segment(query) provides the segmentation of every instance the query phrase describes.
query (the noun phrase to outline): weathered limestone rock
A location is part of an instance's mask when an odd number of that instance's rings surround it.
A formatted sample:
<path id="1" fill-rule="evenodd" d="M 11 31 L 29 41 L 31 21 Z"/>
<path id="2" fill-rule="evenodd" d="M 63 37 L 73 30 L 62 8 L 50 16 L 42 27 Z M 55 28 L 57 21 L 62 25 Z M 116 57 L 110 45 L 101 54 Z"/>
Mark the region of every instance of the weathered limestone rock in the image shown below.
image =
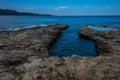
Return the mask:
<path id="1" fill-rule="evenodd" d="M 6 64 L 7 62 L 12 65 L 12 64 L 17 62 L 20 63 L 28 62 L 32 60 L 42 58 L 49 57 L 49 49 L 52 43 L 53 44 L 55 42 L 60 35 L 62 30 L 68 27 L 68 25 L 50 25 L 46 27 L 40 27 L 28 28 L 16 31 L 0 31 L 0 56 L 1 54 L 0 59 L 0 63 L 2 63 Z"/>
<path id="2" fill-rule="evenodd" d="M 2 64 L 4 63 L 0 63 L 0 80 L 120 80 L 120 57 L 119 53 L 120 53 L 119 49 L 120 45 L 119 39 L 119 31 L 117 32 L 111 32 L 111 34 L 107 33 L 103 33 L 97 32 L 93 30 L 86 27 L 81 28 L 80 31 L 80 35 L 81 35 L 88 38 L 93 40 L 96 41 L 96 45 L 99 53 L 100 53 L 100 56 L 94 57 L 82 57 L 75 55 L 74 55 L 71 57 L 46 57 L 44 53 L 46 53 L 43 51 L 48 51 L 50 50 L 45 50 L 49 48 L 52 41 L 53 43 L 55 38 L 55 37 L 59 37 L 54 34 L 62 34 L 60 33 L 59 33 L 59 29 L 61 29 L 60 25 L 57 30 L 55 26 L 55 30 L 52 29 L 47 27 L 46 32 L 47 36 L 43 36 L 44 40 L 42 38 L 43 42 L 38 40 L 42 40 L 41 39 L 33 39 L 35 38 L 37 38 L 33 35 L 34 38 L 32 38 L 30 35 L 29 37 L 25 35 L 25 37 L 31 38 L 27 40 L 32 40 L 32 41 L 24 43 L 25 44 L 34 43 L 34 47 L 33 45 L 27 46 L 24 45 L 21 43 L 23 46 L 24 47 L 18 46 L 21 47 L 17 50 L 12 50 L 10 53 L 11 55 L 8 53 L 1 53 L 2 56 L 5 54 L 8 54 L 3 57 L 0 56 L 1 61 L 2 60 L 5 60 L 4 65 Z M 39 50 L 44 52 L 39 55 L 45 58 L 40 58 L 37 53 L 38 52 L 33 50 Z M 25 54 L 30 55 L 29 57 L 24 56 L 24 53 L 25 47 L 29 48 Z M 9 49 L 8 45 L 6 44 L 2 49 L 3 51 L 7 49 Z M 19 64 L 22 59 L 24 63 L 20 64 Z M 49 40 L 45 38 L 49 36 Z M 6 60 L 5 59 L 7 59 L 9 62 L 6 63 Z M 109 37 L 111 36 L 114 36 L 114 38 Z M 45 47 L 40 45 L 44 45 L 45 43 Z M 105 49 L 107 51 L 104 51 L 104 47 Z M 112 50 L 116 50 L 112 52 L 111 53 Z M 23 56 L 21 59 L 20 56 Z M 2 41 L 2 45 L 4 45 L 3 43 Z M 8 38 L 8 35 L 4 35 L 7 36 Z M 19 40 L 18 38 L 16 41 Z M 34 32 L 33 30 L 32 34 Z M 55 32 L 55 33 L 53 32 L 54 30 Z M 21 50 L 22 48 L 23 52 Z M 2 58 L 6 58 L 4 59 L 2 59 Z M 14 55 L 15 53 L 15 57 Z M 27 58 L 27 62 L 26 60 Z"/>
<path id="3" fill-rule="evenodd" d="M 97 50 L 99 55 L 110 55 L 108 56 L 115 54 L 120 54 L 120 27 L 113 27 L 119 29 L 116 31 L 111 31 L 105 32 L 97 31 L 92 29 L 87 26 L 85 26 L 81 28 L 79 32 L 80 36 L 83 37 L 90 39 L 95 41 L 96 43 Z"/>
<path id="4" fill-rule="evenodd" d="M 13 67 L 13 66 L 4 73 L 4 75 L 5 76 L 1 76 L 1 79 L 10 80 L 7 78 L 4 77 L 9 77 L 8 75 L 14 76 L 10 78 L 12 78 L 14 80 L 119 80 L 120 78 L 120 65 L 118 65 L 120 61 L 119 62 L 119 57 L 113 58 L 115 57 L 98 56 L 100 57 L 93 58 L 74 56 L 70 57 L 72 58 L 62 57 L 64 58 L 57 57 L 53 57 L 41 59 L 32 60 L 34 61 L 28 63 L 24 63 L 24 64 Z M 0 74 L 3 75 L 3 73 Z"/>

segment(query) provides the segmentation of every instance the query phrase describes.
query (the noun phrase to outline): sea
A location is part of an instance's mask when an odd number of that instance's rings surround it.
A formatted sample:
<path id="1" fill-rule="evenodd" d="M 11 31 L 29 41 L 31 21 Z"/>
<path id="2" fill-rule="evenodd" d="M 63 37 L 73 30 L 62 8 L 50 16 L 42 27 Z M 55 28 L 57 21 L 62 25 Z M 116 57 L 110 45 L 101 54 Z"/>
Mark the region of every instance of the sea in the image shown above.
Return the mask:
<path id="1" fill-rule="evenodd" d="M 73 55 L 79 55 L 84 57 L 89 56 L 93 57 L 97 56 L 97 53 L 95 43 L 94 41 L 90 40 L 80 37 L 79 36 L 79 29 L 85 25 L 97 24 L 101 25 L 112 26 L 120 26 L 120 16 L 0 16 L 0 31 L 18 30 L 20 29 L 33 27 L 38 26 L 45 26 L 55 24 L 68 24 L 69 26 L 69 28 L 68 28 L 62 32 L 62 34 L 52 46 L 51 46 L 49 55 L 52 56 L 67 57 L 71 57 Z"/>

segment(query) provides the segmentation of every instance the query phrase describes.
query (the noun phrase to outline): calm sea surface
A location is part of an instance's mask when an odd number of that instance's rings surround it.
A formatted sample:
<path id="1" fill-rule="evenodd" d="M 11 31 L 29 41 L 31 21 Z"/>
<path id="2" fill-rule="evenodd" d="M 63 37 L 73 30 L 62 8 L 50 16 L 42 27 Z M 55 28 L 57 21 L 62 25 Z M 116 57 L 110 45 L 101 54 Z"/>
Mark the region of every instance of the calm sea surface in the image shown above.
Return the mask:
<path id="1" fill-rule="evenodd" d="M 43 17 L 39 16 L 0 16 L 0 30 L 12 30 L 19 29 L 27 27 L 31 27 L 35 25 L 41 25 L 58 24 L 68 24 L 69 26 L 69 28 L 65 30 L 64 30 L 62 35 L 58 40 L 51 48 L 50 52 L 50 56 L 70 56 L 74 54 L 84 56 L 96 56 L 96 51 L 95 44 L 94 42 L 83 38 L 79 38 L 78 32 L 80 28 L 84 25 L 89 24 L 98 24 L 114 26 L 119 26 L 120 24 L 120 18 L 119 16 L 115 17 L 103 17 L 99 16 L 95 17 L 89 16 L 84 17 L 78 16 L 41 16 Z"/>

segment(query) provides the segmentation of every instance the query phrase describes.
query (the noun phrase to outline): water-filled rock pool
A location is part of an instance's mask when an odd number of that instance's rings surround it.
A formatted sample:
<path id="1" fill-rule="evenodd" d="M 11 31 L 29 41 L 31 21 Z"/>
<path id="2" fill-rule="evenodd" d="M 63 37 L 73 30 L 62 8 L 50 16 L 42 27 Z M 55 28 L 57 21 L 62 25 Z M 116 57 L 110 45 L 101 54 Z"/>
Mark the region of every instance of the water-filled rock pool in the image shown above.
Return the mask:
<path id="1" fill-rule="evenodd" d="M 104 28 L 96 26 L 88 26 L 88 27 L 97 31 L 106 32 L 113 31 L 117 31 L 117 28 Z"/>

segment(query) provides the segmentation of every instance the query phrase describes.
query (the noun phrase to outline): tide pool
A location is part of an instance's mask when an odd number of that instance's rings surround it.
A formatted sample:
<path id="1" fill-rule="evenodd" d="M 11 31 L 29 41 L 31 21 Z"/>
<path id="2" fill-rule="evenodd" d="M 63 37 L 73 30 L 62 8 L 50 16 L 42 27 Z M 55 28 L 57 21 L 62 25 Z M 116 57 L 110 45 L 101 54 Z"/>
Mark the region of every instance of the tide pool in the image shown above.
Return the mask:
<path id="1" fill-rule="evenodd" d="M 117 31 L 117 28 L 103 28 L 96 26 L 88 26 L 88 27 L 97 31 L 106 32 L 113 31 Z"/>

